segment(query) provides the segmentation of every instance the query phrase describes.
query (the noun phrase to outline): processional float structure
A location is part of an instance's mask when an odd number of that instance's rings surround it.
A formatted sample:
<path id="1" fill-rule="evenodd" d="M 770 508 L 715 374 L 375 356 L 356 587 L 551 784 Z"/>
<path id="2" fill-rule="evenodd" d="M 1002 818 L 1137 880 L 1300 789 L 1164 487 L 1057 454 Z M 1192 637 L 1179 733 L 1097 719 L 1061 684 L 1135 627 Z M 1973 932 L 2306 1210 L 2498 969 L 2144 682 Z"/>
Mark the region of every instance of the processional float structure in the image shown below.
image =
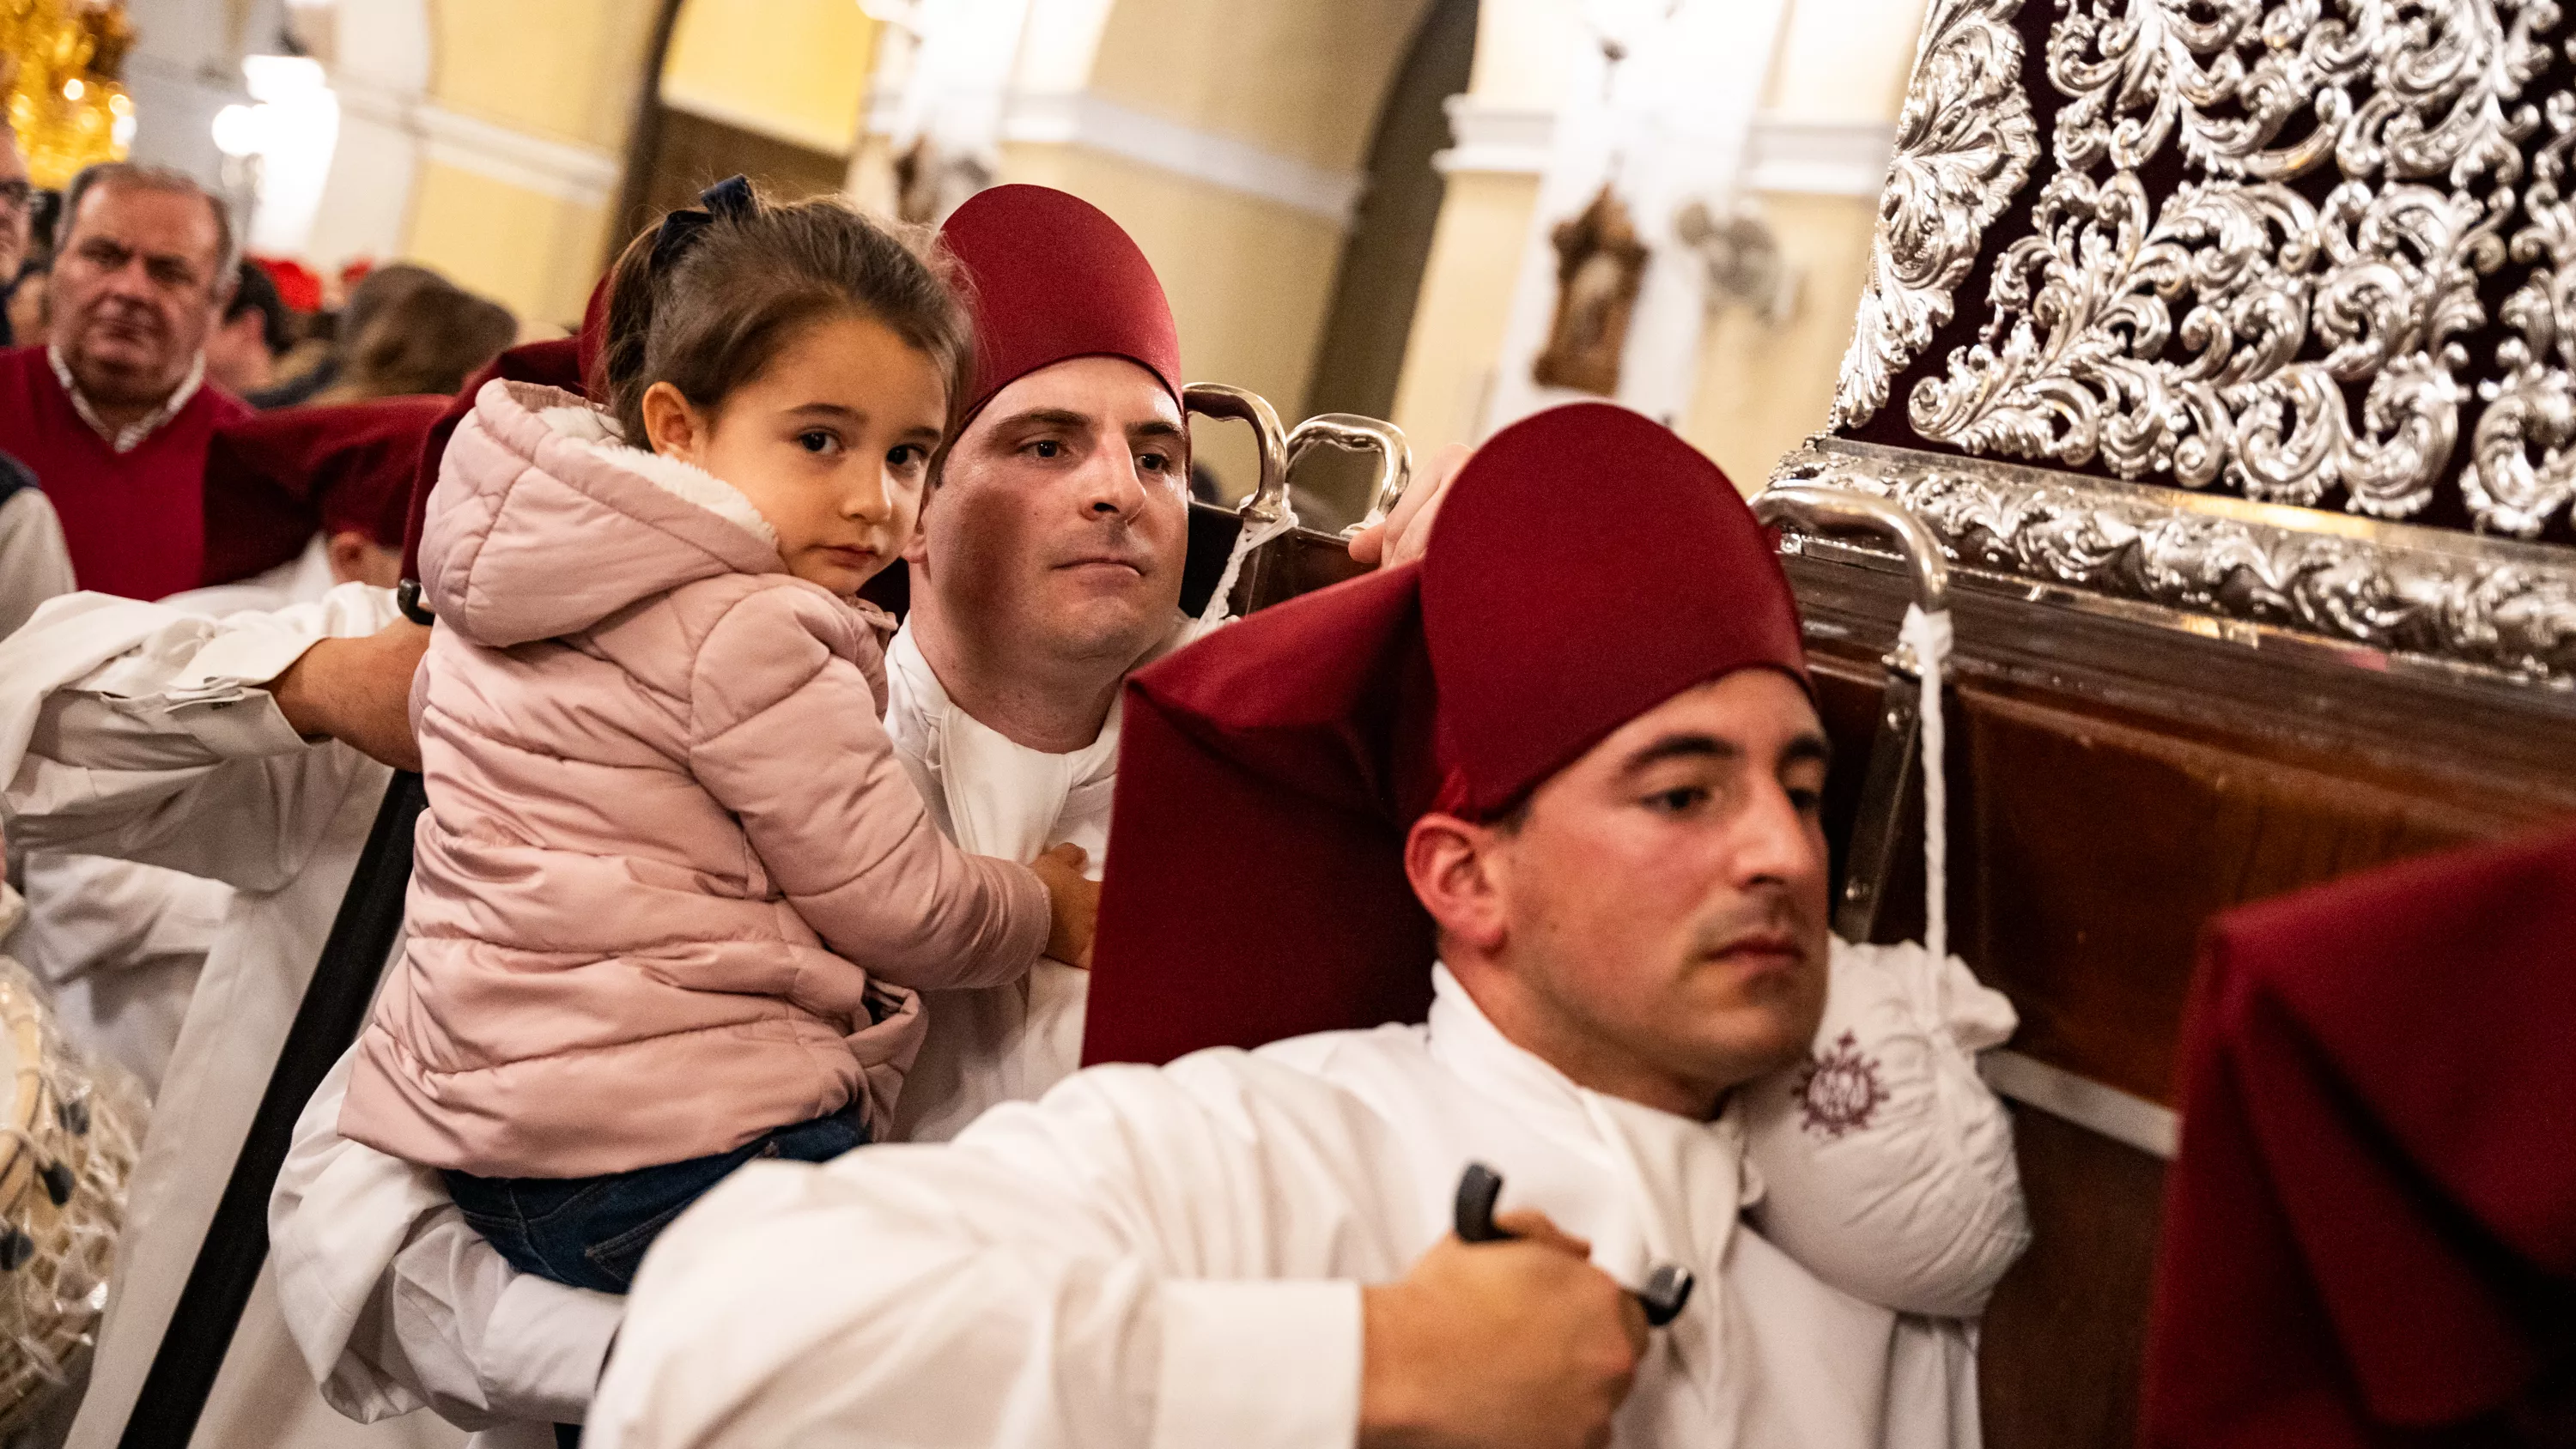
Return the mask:
<path id="1" fill-rule="evenodd" d="M 1827 430 L 1780 464 L 1769 497 L 1820 484 L 1882 498 L 1927 529 L 1950 564 L 1949 888 L 1953 946 L 2019 1009 L 2021 1034 L 1984 1064 L 2015 1114 L 2035 1242 L 1986 1313 L 1980 1351 L 1989 1444 L 2120 1445 L 2132 1442 L 2182 1010 L 2201 924 L 2219 910 L 2398 858 L 2521 829 L 2576 808 L 2576 195 L 2576 70 L 2562 6 L 2393 0 L 1934 0 L 1897 130 L 1865 289 Z M 1879 659 L 1916 587 L 1901 555 L 1789 517 L 1784 549 L 1828 726 L 1847 750 L 1872 733 L 1890 673 Z M 1881 940 L 1917 925 L 1891 907 Z"/>
<path id="2" fill-rule="evenodd" d="M 328 1072 L 359 1034 L 385 967 L 400 938 L 417 819 L 426 802 L 419 774 L 394 774 L 206 1234 L 120 1440 L 120 1449 L 184 1449 L 193 1435 L 268 1251 L 267 1208 L 301 1113 Z M 1182 597 L 1192 614 L 1226 618 L 1356 575 L 1346 548 L 1350 534 L 1387 516 L 1411 477 L 1409 446 L 1393 424 L 1352 414 L 1325 414 L 1285 429 L 1273 404 L 1247 388 L 1199 383 L 1185 389 L 1185 408 L 1195 414 L 1244 422 L 1253 431 L 1259 463 L 1256 486 L 1235 509 L 1193 501 Z M 1323 447 L 1374 454 L 1378 461 L 1366 517 L 1337 534 L 1301 523 L 1290 493 L 1290 478 L 1299 460 Z"/>

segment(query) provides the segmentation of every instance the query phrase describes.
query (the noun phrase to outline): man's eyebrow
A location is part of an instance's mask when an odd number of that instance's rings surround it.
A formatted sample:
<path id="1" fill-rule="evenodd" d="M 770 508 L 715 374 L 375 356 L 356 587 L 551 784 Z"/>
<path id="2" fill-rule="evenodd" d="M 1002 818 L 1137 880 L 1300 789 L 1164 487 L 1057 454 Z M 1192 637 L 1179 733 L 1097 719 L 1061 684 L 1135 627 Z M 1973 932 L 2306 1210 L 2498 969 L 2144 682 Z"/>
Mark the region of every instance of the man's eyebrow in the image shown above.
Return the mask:
<path id="1" fill-rule="evenodd" d="M 1833 758 L 1833 750 L 1829 739 L 1821 733 L 1810 731 L 1802 734 L 1788 743 L 1783 749 L 1781 759 L 1784 766 L 1814 761 L 1830 768 Z"/>
<path id="2" fill-rule="evenodd" d="M 1049 427 L 1073 430 L 1086 430 L 1092 426 L 1093 418 L 1074 410 L 1059 408 L 1034 408 L 1005 417 L 994 424 L 994 432 L 1031 427 Z"/>
<path id="3" fill-rule="evenodd" d="M 1724 761 L 1742 758 L 1742 749 L 1733 743 L 1705 733 L 1676 733 L 1659 738 L 1631 755 L 1621 766 L 1621 774 L 1634 775 L 1668 760 L 1690 758 L 1700 758 Z"/>
<path id="4" fill-rule="evenodd" d="M 1151 439 L 1175 439 L 1187 437 L 1185 431 L 1178 423 L 1160 419 L 1133 424 L 1127 429 L 1129 440 L 1136 441 Z"/>

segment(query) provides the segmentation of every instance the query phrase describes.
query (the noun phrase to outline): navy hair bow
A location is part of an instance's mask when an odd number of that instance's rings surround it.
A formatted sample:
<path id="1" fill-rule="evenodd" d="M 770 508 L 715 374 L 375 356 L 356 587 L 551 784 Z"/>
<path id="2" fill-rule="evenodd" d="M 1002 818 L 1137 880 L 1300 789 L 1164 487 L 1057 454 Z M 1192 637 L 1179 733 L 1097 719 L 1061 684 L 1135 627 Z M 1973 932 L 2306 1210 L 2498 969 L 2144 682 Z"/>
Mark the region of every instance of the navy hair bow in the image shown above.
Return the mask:
<path id="1" fill-rule="evenodd" d="M 719 219 L 738 220 L 752 215 L 758 201 L 747 176 L 738 174 L 700 192 L 701 209 L 685 209 L 670 211 L 658 228 L 649 263 L 651 271 L 659 276 L 675 265 L 706 228 Z"/>

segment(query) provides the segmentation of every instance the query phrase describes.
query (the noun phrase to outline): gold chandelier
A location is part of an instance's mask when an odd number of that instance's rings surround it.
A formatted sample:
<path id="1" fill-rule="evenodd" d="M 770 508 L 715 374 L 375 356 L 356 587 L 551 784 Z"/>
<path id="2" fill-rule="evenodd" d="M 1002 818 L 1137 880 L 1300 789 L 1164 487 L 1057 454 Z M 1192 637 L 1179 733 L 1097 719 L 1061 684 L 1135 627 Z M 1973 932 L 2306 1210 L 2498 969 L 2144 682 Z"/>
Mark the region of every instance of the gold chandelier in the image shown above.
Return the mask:
<path id="1" fill-rule="evenodd" d="M 89 164 L 126 158 L 134 123 L 133 103 L 119 81 L 122 63 L 136 36 L 122 0 L 0 0 L 0 93 L 35 186 L 58 189 Z"/>

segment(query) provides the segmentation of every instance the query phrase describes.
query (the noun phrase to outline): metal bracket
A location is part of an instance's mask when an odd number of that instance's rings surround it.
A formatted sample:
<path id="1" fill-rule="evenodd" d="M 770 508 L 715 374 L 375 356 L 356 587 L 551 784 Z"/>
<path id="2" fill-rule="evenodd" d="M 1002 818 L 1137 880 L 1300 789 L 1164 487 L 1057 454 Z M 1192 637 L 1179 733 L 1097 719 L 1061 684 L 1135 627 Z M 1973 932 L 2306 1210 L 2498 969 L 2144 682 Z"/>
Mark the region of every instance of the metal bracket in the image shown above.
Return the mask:
<path id="1" fill-rule="evenodd" d="M 1921 692 L 1918 664 L 1901 645 L 1883 657 L 1887 673 L 1847 860 L 1843 891 L 1832 923 L 1838 936 L 1863 944 L 1873 940 L 1897 846 L 1905 801 L 1919 789 Z M 1910 568 L 1916 604 L 1928 614 L 1947 609 L 1949 564 L 1933 534 L 1907 510 L 1889 500 L 1853 490 L 1808 484 L 1780 484 L 1751 499 L 1754 516 L 1767 526 L 1793 526 L 1810 534 L 1855 529 L 1891 536 Z"/>

